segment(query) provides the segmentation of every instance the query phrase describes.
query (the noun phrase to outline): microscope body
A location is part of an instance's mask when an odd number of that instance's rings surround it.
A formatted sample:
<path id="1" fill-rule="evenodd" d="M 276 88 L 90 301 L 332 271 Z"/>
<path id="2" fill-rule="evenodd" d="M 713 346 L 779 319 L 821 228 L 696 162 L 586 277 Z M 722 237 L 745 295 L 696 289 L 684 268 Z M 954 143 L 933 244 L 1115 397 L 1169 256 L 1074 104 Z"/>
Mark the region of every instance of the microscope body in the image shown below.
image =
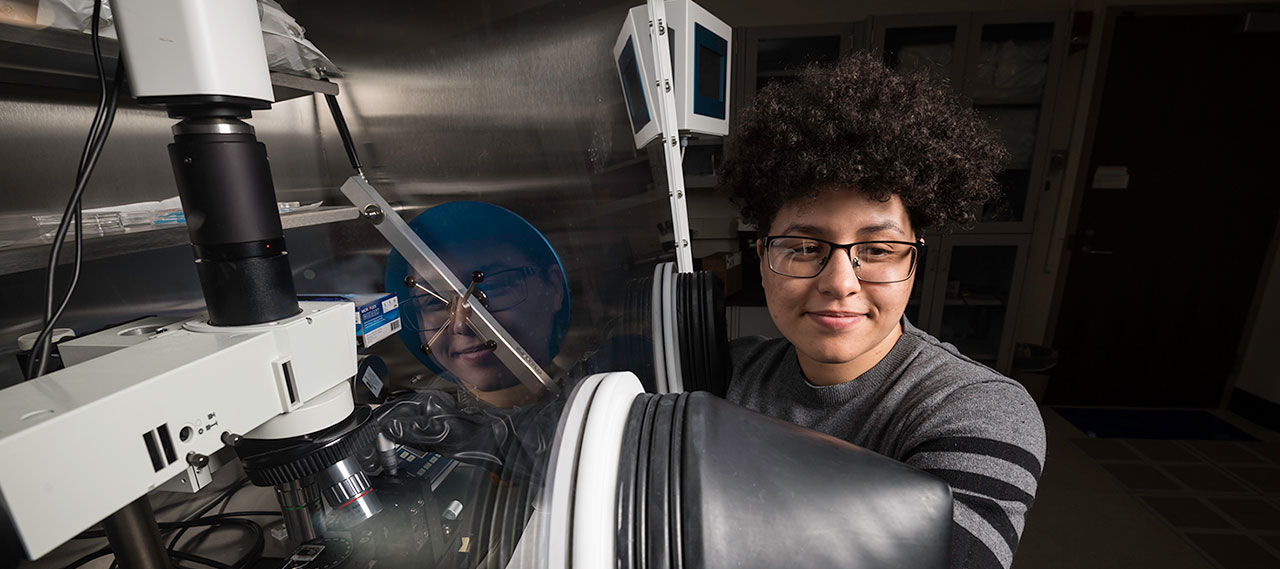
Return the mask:
<path id="1" fill-rule="evenodd" d="M 39 557 L 146 493 L 187 472 L 203 475 L 197 464 L 224 447 L 223 433 L 249 434 L 277 417 L 296 423 L 297 428 L 313 432 L 350 414 L 353 406 L 347 381 L 356 371 L 354 309 L 351 303 L 304 303 L 298 316 L 267 324 L 236 327 L 214 327 L 199 317 L 148 334 L 147 340 L 1 391 L 0 397 L 0 471 L 0 492 L 31 559 Z M 307 401 L 337 399 L 321 409 L 308 408 Z M 109 330 L 103 333 L 118 335 L 125 331 Z"/>
<path id="2" fill-rule="evenodd" d="M 159 328 L 104 331 L 94 358 L 0 392 L 0 496 L 30 558 L 38 558 L 96 523 L 141 502 L 144 520 L 152 517 L 144 496 L 177 477 L 194 491 L 207 481 L 212 454 L 243 442 L 280 441 L 281 446 L 299 449 L 297 440 L 351 420 L 355 409 L 348 382 L 357 372 L 354 306 L 344 302 L 297 302 L 265 148 L 245 121 L 254 110 L 269 109 L 274 100 L 255 0 L 111 0 L 132 94 L 141 104 L 165 108 L 177 122 L 169 150 L 208 314 Z M 167 562 L 157 537 L 144 548 L 161 567 Z M 110 338 L 111 334 L 145 336 L 145 340 Z"/>

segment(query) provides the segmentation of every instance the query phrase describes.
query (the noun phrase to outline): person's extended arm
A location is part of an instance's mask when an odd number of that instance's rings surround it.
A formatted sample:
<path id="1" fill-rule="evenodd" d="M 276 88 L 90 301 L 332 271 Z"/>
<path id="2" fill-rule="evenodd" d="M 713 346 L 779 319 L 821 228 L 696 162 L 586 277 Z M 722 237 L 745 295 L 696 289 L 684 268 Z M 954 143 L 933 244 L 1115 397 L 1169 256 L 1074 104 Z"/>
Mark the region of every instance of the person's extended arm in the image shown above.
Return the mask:
<path id="1" fill-rule="evenodd" d="M 1045 456 L 1045 436 L 1043 423 L 1036 405 L 1021 387 L 1011 383 L 992 381 L 966 387 L 951 393 L 942 404 L 931 406 L 938 411 L 924 414 L 912 427 L 913 439 L 900 459 L 905 463 L 940 477 L 952 486 L 954 501 L 954 521 L 952 543 L 952 567 L 970 569 L 1009 569 L 1023 530 L 1027 513 L 1034 499 Z"/>

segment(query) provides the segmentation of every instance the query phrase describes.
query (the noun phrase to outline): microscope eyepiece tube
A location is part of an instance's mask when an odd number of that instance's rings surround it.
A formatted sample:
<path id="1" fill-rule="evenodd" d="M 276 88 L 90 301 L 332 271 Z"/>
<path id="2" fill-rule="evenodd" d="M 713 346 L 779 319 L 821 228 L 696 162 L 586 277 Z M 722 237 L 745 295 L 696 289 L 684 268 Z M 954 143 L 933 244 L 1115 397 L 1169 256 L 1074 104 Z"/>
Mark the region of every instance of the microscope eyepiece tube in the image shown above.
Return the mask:
<path id="1" fill-rule="evenodd" d="M 248 325 L 283 319 L 299 312 L 265 146 L 255 138 L 252 127 L 237 118 L 212 108 L 209 116 L 189 116 L 173 127 L 175 142 L 169 145 L 170 156 L 197 264 L 197 270 L 212 324 L 222 326 Z"/>

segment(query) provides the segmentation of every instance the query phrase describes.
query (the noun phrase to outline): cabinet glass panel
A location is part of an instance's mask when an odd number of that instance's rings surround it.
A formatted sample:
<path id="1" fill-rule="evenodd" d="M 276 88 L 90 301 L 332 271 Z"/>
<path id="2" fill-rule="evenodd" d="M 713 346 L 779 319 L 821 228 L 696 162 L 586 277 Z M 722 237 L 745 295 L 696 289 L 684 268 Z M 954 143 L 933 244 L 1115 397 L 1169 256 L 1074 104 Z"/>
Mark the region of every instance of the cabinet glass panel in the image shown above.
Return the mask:
<path id="1" fill-rule="evenodd" d="M 1009 152 L 1009 162 L 999 180 L 1005 196 L 984 206 L 980 219 L 984 222 L 1015 222 L 1024 220 L 1031 177 L 1032 162 L 1035 156 L 1041 102 L 1046 82 L 1053 41 L 1053 23 L 986 24 L 982 26 L 978 52 L 969 65 L 967 84 L 976 109 L 998 130 Z"/>
<path id="2" fill-rule="evenodd" d="M 989 222 L 1021 221 L 1024 217 L 1031 178 L 1032 163 L 1034 159 L 1040 110 L 1038 106 L 1010 105 L 975 105 L 978 112 L 1000 135 L 1009 154 L 1006 170 L 997 177 L 1003 194 L 1000 198 L 985 205 L 980 221 Z"/>
<path id="3" fill-rule="evenodd" d="M 714 176 L 719 166 L 723 161 L 723 145 L 718 140 L 692 143 L 685 147 L 682 162 L 684 176 Z"/>
<path id="4" fill-rule="evenodd" d="M 958 59 L 956 51 L 957 28 L 953 26 L 930 26 L 926 27 L 912 27 L 890 28 L 885 31 L 884 46 L 885 64 L 892 68 L 904 72 L 925 70 L 939 79 L 950 80 L 952 76 L 951 67 L 953 59 Z"/>
<path id="5" fill-rule="evenodd" d="M 841 54 L 841 35 L 797 37 L 761 39 L 757 41 L 756 79 L 756 93 L 770 82 L 779 81 L 786 82 L 792 80 L 803 67 L 811 63 L 832 64 L 838 61 Z"/>
<path id="6" fill-rule="evenodd" d="M 954 246 L 951 251 L 950 267 L 945 283 L 939 338 L 956 346 L 962 353 L 983 364 L 995 367 L 998 359 L 1013 281 L 1017 255 L 1017 246 Z"/>
<path id="7" fill-rule="evenodd" d="M 980 43 L 976 59 L 969 64 L 969 82 L 970 93 L 976 104 L 1018 104 L 1039 105 L 1046 81 L 1053 42 L 1053 23 L 989 24 L 982 26 Z"/>

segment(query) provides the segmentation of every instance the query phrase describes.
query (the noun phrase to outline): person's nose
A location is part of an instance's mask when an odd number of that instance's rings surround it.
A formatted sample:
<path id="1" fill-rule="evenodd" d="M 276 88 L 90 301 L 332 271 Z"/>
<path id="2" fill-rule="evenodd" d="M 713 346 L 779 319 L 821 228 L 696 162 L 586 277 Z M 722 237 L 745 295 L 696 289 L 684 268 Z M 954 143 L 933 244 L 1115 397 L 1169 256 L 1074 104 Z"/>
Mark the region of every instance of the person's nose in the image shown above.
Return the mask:
<path id="1" fill-rule="evenodd" d="M 861 286 L 855 270 L 855 262 L 849 249 L 835 250 L 818 277 L 819 283 L 819 291 L 824 294 L 838 298 L 844 298 L 860 291 Z"/>
<path id="2" fill-rule="evenodd" d="M 470 316 L 470 310 L 469 305 L 465 306 L 458 305 L 454 310 L 453 317 L 450 323 L 450 330 L 455 335 L 466 335 L 470 334 L 470 329 L 467 320 Z"/>

